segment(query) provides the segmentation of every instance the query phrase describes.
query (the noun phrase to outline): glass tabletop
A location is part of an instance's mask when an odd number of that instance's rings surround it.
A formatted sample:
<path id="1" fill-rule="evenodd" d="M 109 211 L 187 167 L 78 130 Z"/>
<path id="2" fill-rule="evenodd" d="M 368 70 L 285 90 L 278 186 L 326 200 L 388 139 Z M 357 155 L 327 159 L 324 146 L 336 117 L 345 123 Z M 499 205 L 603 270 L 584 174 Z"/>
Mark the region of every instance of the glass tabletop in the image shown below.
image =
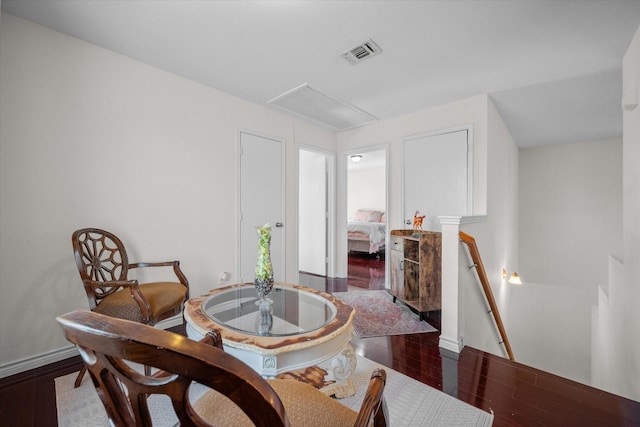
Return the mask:
<path id="1" fill-rule="evenodd" d="M 222 326 L 236 330 L 249 335 L 270 336 L 288 336 L 306 333 L 321 328 L 333 320 L 336 315 L 336 308 L 333 303 L 321 295 L 295 288 L 275 286 L 266 300 L 262 300 L 258 297 L 254 285 L 250 285 L 222 290 L 206 298 L 202 303 L 202 310 L 210 319 Z"/>

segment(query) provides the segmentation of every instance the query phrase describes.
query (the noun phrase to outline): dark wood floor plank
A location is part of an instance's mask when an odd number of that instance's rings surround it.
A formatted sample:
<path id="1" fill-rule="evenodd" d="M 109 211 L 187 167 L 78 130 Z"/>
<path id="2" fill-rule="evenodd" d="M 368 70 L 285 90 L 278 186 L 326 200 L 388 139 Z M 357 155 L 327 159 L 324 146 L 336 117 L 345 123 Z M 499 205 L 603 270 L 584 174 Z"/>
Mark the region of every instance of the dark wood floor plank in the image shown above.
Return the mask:
<path id="1" fill-rule="evenodd" d="M 27 408 L 35 408 L 35 393 L 36 387 L 35 380 L 29 380 L 22 383 L 17 383 L 9 387 L 0 390 L 0 420 L 15 420 L 16 425 L 25 426 L 30 426 L 35 425 L 34 414 L 34 410 L 16 411 L 16 408 L 24 407 Z"/>
<path id="2" fill-rule="evenodd" d="M 54 378 L 77 371 L 82 364 L 80 357 L 73 357 L 68 359 L 8 377 L 0 379 L 0 425 L 14 426 L 53 427 L 57 426 L 57 417 Z"/>

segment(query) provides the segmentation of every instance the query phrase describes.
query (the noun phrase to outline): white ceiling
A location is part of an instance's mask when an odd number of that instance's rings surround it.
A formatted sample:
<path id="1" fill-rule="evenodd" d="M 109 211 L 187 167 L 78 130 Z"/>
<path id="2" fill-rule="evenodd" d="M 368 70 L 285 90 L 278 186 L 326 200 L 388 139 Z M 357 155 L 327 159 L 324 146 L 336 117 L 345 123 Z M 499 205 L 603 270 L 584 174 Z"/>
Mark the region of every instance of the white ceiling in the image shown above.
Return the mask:
<path id="1" fill-rule="evenodd" d="M 2 10 L 265 106 L 269 100 L 306 82 L 326 94 L 345 101 L 383 120 L 480 94 L 490 94 L 519 146 L 524 147 L 616 137 L 622 135 L 621 88 L 621 60 L 640 23 L 640 0 L 493 1 L 476 0 L 448 1 L 115 1 L 2 0 Z M 370 38 L 384 50 L 380 54 L 353 66 L 340 54 Z"/>

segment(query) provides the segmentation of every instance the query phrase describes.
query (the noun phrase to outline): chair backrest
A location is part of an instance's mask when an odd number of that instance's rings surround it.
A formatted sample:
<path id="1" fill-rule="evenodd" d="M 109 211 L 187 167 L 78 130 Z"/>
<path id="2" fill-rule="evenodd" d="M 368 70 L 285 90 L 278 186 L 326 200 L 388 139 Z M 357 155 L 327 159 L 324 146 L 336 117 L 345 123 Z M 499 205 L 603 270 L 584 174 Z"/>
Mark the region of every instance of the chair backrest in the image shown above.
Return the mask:
<path id="1" fill-rule="evenodd" d="M 115 426 L 151 426 L 151 419 L 146 400 L 148 395 L 157 393 L 169 396 L 181 426 L 207 425 L 194 411 L 189 401 L 188 390 L 192 382 L 198 382 L 222 393 L 238 406 L 258 426 L 286 426 L 288 423 L 282 403 L 268 383 L 247 365 L 220 349 L 204 343 L 193 341 L 183 336 L 141 324 L 110 317 L 84 310 L 79 310 L 58 317 L 57 321 L 62 325 L 67 339 L 77 345 L 111 421 Z M 133 369 L 125 361 L 161 369 L 152 376 L 146 376 Z"/>
<path id="2" fill-rule="evenodd" d="M 385 427 L 389 425 L 389 420 L 388 409 L 383 394 L 386 382 L 386 371 L 380 368 L 376 368 L 373 372 L 359 412 L 354 427 Z"/>
<path id="3" fill-rule="evenodd" d="M 87 285 L 87 281 L 110 282 L 127 280 L 129 264 L 127 254 L 123 243 L 118 237 L 107 231 L 95 228 L 85 228 L 76 231 L 71 235 L 75 261 L 89 299 L 90 309 L 94 309 L 101 299 L 117 291 L 120 287 L 105 287 L 99 288 Z"/>

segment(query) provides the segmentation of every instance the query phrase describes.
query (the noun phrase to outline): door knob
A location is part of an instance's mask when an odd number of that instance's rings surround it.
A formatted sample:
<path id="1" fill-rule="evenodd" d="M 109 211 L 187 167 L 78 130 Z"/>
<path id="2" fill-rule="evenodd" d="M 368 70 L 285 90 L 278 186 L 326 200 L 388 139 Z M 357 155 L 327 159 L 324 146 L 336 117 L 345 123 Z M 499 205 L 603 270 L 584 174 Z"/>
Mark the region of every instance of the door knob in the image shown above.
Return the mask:
<path id="1" fill-rule="evenodd" d="M 279 228 L 282 227 L 283 227 L 283 223 L 281 222 L 277 222 L 276 221 L 275 226 Z"/>

